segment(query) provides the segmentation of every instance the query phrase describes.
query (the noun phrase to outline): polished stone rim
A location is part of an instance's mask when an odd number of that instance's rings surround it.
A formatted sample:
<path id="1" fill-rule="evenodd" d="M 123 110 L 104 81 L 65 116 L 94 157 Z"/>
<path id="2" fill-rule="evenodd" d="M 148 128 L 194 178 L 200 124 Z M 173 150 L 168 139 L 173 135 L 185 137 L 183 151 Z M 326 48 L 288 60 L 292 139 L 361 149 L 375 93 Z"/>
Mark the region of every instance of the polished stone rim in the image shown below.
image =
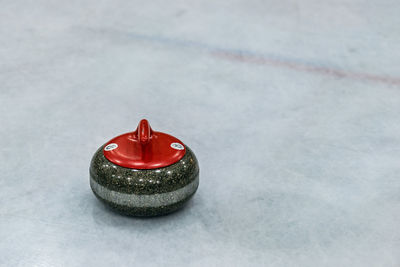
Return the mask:
<path id="1" fill-rule="evenodd" d="M 195 192 L 199 184 L 199 175 L 197 174 L 194 180 L 190 183 L 185 186 L 174 191 L 163 193 L 159 193 L 147 195 L 143 195 L 123 193 L 111 190 L 103 186 L 98 183 L 90 176 L 90 184 L 93 191 L 100 197 L 112 203 L 133 208 L 137 208 L 158 207 L 171 205 L 185 199 L 189 196 Z"/>

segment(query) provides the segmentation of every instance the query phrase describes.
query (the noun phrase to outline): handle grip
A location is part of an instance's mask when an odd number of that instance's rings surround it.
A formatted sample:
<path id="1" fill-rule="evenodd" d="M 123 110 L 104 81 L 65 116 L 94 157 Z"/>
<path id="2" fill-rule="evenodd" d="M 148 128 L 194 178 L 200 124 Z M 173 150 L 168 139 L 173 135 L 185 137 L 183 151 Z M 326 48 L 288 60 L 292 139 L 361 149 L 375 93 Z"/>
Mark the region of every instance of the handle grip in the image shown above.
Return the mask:
<path id="1" fill-rule="evenodd" d="M 146 119 L 142 119 L 139 124 L 137 129 L 137 133 L 139 142 L 143 145 L 145 145 L 149 143 L 152 135 L 152 130 L 147 120 Z"/>

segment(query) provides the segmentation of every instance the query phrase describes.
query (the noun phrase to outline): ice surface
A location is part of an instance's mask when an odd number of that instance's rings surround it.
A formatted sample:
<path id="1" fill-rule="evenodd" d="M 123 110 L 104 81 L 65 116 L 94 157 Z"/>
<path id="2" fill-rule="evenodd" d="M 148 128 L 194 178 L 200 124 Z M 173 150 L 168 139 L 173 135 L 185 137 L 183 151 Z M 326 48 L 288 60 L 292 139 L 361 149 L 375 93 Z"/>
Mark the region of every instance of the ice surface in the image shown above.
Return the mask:
<path id="1" fill-rule="evenodd" d="M 400 266 L 400 28 L 400 1 L 316 1 L 256 1 L 122 1 L 2 1 L 0 12 L 0 266 L 330 266 Z M 111 213 L 96 200 L 89 187 L 88 167 L 92 155 L 101 144 L 118 134 L 134 130 L 140 118 L 147 118 L 154 129 L 173 134 L 191 147 L 198 157 L 201 169 L 199 190 L 186 208 L 169 216 L 150 219 L 134 219 Z"/>

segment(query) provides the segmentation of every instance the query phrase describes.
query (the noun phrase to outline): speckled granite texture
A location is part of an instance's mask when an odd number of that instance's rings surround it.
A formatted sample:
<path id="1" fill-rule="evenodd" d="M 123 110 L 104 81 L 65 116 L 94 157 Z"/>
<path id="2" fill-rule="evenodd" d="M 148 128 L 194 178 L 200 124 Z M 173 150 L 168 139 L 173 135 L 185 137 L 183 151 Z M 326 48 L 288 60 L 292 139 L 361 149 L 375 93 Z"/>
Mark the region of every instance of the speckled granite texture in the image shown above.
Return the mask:
<path id="1" fill-rule="evenodd" d="M 105 158 L 103 152 L 104 145 L 97 150 L 92 159 L 90 167 L 90 184 L 93 191 L 97 197 L 110 207 L 115 209 L 121 213 L 134 216 L 153 216 L 166 214 L 176 210 L 183 206 L 193 195 L 197 189 L 199 182 L 199 166 L 196 158 L 193 152 L 186 145 L 186 153 L 184 157 L 176 163 L 166 167 L 146 170 L 131 169 L 116 165 Z"/>

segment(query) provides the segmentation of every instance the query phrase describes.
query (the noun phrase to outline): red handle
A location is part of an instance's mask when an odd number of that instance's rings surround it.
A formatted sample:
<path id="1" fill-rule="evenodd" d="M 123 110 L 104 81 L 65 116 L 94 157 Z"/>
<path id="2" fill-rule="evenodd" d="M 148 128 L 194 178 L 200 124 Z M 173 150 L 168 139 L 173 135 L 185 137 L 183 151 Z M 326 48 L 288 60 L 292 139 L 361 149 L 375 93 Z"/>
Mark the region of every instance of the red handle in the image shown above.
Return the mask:
<path id="1" fill-rule="evenodd" d="M 147 120 L 146 119 L 142 119 L 139 124 L 137 130 L 138 137 L 139 141 L 142 145 L 144 145 L 150 142 L 151 137 L 152 133 L 152 130 Z"/>

